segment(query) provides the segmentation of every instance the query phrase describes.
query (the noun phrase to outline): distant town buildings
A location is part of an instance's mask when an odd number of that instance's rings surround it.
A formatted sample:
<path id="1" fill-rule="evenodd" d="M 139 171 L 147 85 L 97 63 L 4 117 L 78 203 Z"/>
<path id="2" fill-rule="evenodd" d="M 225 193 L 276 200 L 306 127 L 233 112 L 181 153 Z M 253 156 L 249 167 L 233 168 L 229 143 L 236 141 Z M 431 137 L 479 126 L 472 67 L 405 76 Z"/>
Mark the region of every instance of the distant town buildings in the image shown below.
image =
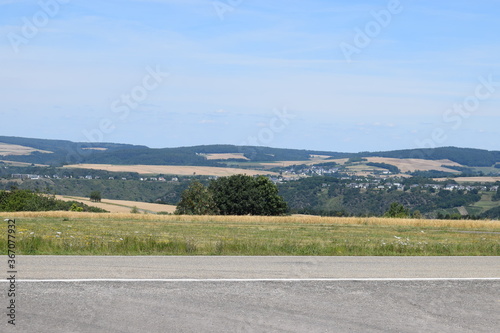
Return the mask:
<path id="1" fill-rule="evenodd" d="M 486 192 L 487 191 L 495 192 L 499 189 L 499 185 L 487 184 L 462 185 L 460 184 L 417 184 L 405 185 L 396 179 L 376 177 L 343 176 L 338 178 L 341 182 L 338 184 L 347 188 L 367 190 L 367 189 L 386 190 L 392 189 L 402 191 L 419 189 L 439 191 L 443 190 L 448 191 L 452 191 L 456 190 L 463 191 L 470 191 L 474 190 Z M 299 180 L 312 174 L 319 175 L 331 174 L 337 172 L 336 168 L 326 168 L 308 167 L 297 172 L 295 171 L 285 171 L 279 176 L 272 176 L 268 178 L 275 184 Z M 46 175 L 28 174 L 11 174 L 12 179 L 30 180 L 49 179 L 72 179 L 73 176 Z M 175 177 L 167 178 L 162 175 L 157 177 L 142 177 L 137 179 L 144 182 L 163 182 L 174 183 L 179 182 L 179 178 Z M 75 177 L 78 179 L 85 180 L 100 179 L 101 176 L 87 175 Z M 109 176 L 107 180 L 134 180 L 126 177 L 117 177 Z M 217 179 L 216 175 L 207 178 L 210 179 Z M 327 187 L 331 185 L 326 183 L 322 187 Z"/>

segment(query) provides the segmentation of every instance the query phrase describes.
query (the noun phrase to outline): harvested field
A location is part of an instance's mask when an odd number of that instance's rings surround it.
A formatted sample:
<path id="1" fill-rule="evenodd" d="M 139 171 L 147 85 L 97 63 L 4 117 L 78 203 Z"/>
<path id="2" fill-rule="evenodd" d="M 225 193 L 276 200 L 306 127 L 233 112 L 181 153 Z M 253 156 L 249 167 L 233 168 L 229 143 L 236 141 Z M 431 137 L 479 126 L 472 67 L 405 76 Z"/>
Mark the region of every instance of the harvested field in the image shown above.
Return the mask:
<path id="1" fill-rule="evenodd" d="M 112 213 L 129 213 L 135 206 L 141 212 L 146 212 L 153 213 L 164 212 L 173 213 L 177 206 L 132 201 L 120 200 L 102 199 L 101 202 L 91 202 L 89 198 L 80 197 L 66 196 L 56 195 L 56 199 L 67 201 L 77 201 L 82 202 L 88 205 L 104 209 Z"/>
<path id="2" fill-rule="evenodd" d="M 366 157 L 367 162 L 384 163 L 396 166 L 400 169 L 402 173 L 417 171 L 417 170 L 424 171 L 434 170 L 448 172 L 459 173 L 459 171 L 444 167 L 441 165 L 456 166 L 462 166 L 459 164 L 449 160 L 435 160 L 413 159 L 383 158 L 385 157 Z M 348 160 L 347 158 L 339 159 L 328 159 L 318 158 L 318 156 L 314 156 L 315 158 L 309 160 L 299 161 L 284 161 L 263 163 L 259 163 L 260 165 L 268 167 L 287 167 L 293 165 L 312 165 L 333 162 L 337 163 L 341 165 L 345 164 Z M 373 167 L 360 166 L 361 169 L 373 169 Z M 355 171 L 361 171 L 360 169 Z"/>
<path id="3" fill-rule="evenodd" d="M 203 154 L 207 159 L 208 160 L 221 160 L 236 159 L 240 159 L 249 160 L 249 159 L 245 157 L 243 153 L 222 153 L 218 154 L 214 153 L 212 154 Z"/>
<path id="4" fill-rule="evenodd" d="M 33 148 L 19 145 L 0 143 L 0 155 L 4 155 L 5 156 L 10 155 L 14 155 L 18 156 L 23 155 L 29 155 L 34 152 L 47 153 L 53 153 L 50 151 L 46 151 Z"/>
<path id="5" fill-rule="evenodd" d="M 2 162 L 8 165 L 15 166 L 24 167 L 28 166 L 32 166 L 32 163 L 21 162 L 5 160 L 0 160 L 0 162 Z M 42 167 L 48 167 L 48 165 L 40 164 L 34 164 L 35 166 Z"/>
<path id="6" fill-rule="evenodd" d="M 500 181 L 500 177 L 457 177 L 452 179 L 456 181 L 456 182 L 463 183 L 473 183 L 477 182 L 482 183 L 493 183 L 499 181 Z M 448 178 L 434 178 L 434 180 L 440 181 L 444 181 Z"/>
<path id="7" fill-rule="evenodd" d="M 250 176 L 259 175 L 278 175 L 277 173 L 265 171 L 247 169 L 215 167 L 191 166 L 176 166 L 154 165 L 120 165 L 98 164 L 76 164 L 74 165 L 68 165 L 63 168 L 75 168 L 86 169 L 103 170 L 113 172 L 135 172 L 146 175 L 155 175 L 159 174 L 170 175 L 185 175 L 183 176 L 194 175 L 221 176 L 229 176 L 237 174 L 245 174 Z"/>
<path id="8" fill-rule="evenodd" d="M 298 161 L 288 161 L 266 162 L 260 163 L 258 164 L 263 166 L 270 167 L 286 167 L 294 165 L 310 165 L 326 163 L 333 162 L 340 164 L 344 164 L 349 160 L 347 159 L 330 159 L 314 158 L 314 159 Z M 320 156 L 318 155 L 313 155 L 316 156 Z"/>
<path id="9" fill-rule="evenodd" d="M 442 167 L 442 165 L 453 166 L 463 166 L 457 163 L 446 159 L 444 160 L 435 160 L 413 159 L 383 158 L 385 157 L 367 157 L 368 162 L 380 163 L 384 163 L 396 166 L 400 169 L 402 173 L 408 172 L 437 170 L 438 171 L 458 173 L 460 172 L 451 168 Z"/>

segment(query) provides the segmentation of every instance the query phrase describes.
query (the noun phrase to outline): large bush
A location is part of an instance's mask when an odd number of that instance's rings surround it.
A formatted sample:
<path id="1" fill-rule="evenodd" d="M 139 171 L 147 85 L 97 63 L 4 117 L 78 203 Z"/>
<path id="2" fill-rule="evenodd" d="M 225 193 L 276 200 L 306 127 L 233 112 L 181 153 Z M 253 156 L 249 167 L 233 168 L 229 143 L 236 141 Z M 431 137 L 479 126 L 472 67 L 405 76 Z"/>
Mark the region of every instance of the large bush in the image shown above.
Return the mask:
<path id="1" fill-rule="evenodd" d="M 190 185 L 181 195 L 181 199 L 174 214 L 197 215 L 217 215 L 219 211 L 216 205 L 211 192 L 202 184 L 195 180 Z"/>

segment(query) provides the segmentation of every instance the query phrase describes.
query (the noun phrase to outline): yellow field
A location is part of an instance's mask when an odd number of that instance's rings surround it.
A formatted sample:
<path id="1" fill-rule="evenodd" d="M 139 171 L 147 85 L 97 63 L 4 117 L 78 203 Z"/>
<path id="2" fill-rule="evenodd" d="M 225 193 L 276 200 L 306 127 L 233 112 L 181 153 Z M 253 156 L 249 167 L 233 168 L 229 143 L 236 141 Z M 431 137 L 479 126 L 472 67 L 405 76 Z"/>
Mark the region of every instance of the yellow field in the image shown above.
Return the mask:
<path id="1" fill-rule="evenodd" d="M 384 158 L 382 157 L 367 157 L 366 159 L 370 162 L 380 163 L 384 163 L 396 166 L 400 169 L 402 173 L 408 172 L 421 171 L 437 170 L 438 171 L 448 172 L 459 173 L 459 171 L 444 167 L 441 165 L 456 166 L 463 166 L 455 162 L 448 160 L 435 160 L 413 159 Z"/>
<path id="2" fill-rule="evenodd" d="M 19 166 L 21 167 L 30 166 L 33 164 L 31 163 L 21 162 L 5 160 L 0 160 L 0 162 L 2 162 L 9 165 L 14 166 Z M 35 164 L 35 166 L 43 167 L 47 167 L 48 165 L 39 164 Z"/>
<path id="3" fill-rule="evenodd" d="M 66 196 L 56 195 L 56 199 L 67 201 L 77 201 L 82 202 L 88 205 L 104 209 L 112 213 L 130 213 L 131 209 L 135 207 L 141 212 L 153 212 L 151 213 L 166 212 L 173 213 L 177 206 L 141 202 L 120 200 L 102 199 L 101 202 L 91 202 L 89 198 L 81 197 Z"/>
<path id="4" fill-rule="evenodd" d="M 384 226 L 419 227 L 490 230 L 495 231 L 500 229 L 500 221 L 492 220 L 439 220 L 417 219 L 385 218 L 371 217 L 367 218 L 363 217 L 327 217 L 304 215 L 280 216 L 271 217 L 267 216 L 207 216 L 185 215 L 167 215 L 145 214 L 117 213 L 95 213 L 60 211 L 52 211 L 50 212 L 22 212 L 2 213 L 4 217 L 15 218 L 21 217 L 32 218 L 79 218 L 92 220 L 94 219 L 117 220 L 134 220 L 168 222 L 205 223 L 234 223 L 235 225 L 249 223 L 273 225 L 286 224 L 321 225 L 323 226 L 332 225 Z"/>
<path id="5" fill-rule="evenodd" d="M 53 152 L 47 151 L 46 151 L 24 146 L 11 144 L 0 143 L 0 155 L 29 155 L 33 152 L 47 153 L 51 153 Z"/>
<path id="6" fill-rule="evenodd" d="M 488 183 L 493 183 L 499 181 L 500 181 L 500 177 L 457 177 L 452 179 L 456 181 L 456 182 L 463 183 L 473 182 Z M 434 180 L 439 181 L 444 181 L 448 178 L 434 178 Z"/>
<path id="7" fill-rule="evenodd" d="M 313 155 L 313 156 L 317 158 L 314 158 L 308 160 L 298 161 L 287 161 L 267 162 L 259 163 L 259 165 L 270 167 L 286 167 L 294 165 L 311 165 L 324 163 L 335 162 L 339 164 L 343 164 L 347 162 L 348 160 L 347 158 L 343 159 L 330 159 L 318 158 L 317 157 L 321 155 Z"/>
<path id="8" fill-rule="evenodd" d="M 245 157 L 243 153 L 222 153 L 218 154 L 215 153 L 211 154 L 201 154 L 207 158 L 207 160 L 218 160 L 237 159 L 242 159 L 247 160 L 249 159 Z"/>
<path id="9" fill-rule="evenodd" d="M 67 165 L 63 168 L 77 168 L 86 169 L 103 170 L 111 172 L 136 172 L 140 174 L 151 174 L 155 175 L 159 174 L 170 175 L 182 175 L 186 176 L 191 175 L 222 176 L 229 176 L 237 174 L 245 174 L 250 176 L 259 175 L 278 175 L 277 173 L 273 172 L 255 170 L 234 168 L 211 167 L 195 166 L 175 166 L 153 165 L 121 165 L 99 164 L 75 164 L 73 165 Z"/>
<path id="10" fill-rule="evenodd" d="M 459 171 L 444 167 L 441 165 L 456 166 L 462 166 L 459 164 L 449 160 L 435 160 L 413 159 L 383 158 L 385 157 L 367 157 L 368 162 L 384 163 L 396 166 L 400 169 L 402 173 L 408 172 L 413 172 L 418 170 L 423 171 L 435 170 L 439 171 L 459 173 Z M 324 163 L 334 162 L 341 165 L 345 164 L 348 160 L 347 158 L 339 159 L 325 159 L 324 156 L 314 155 L 309 160 L 299 161 L 284 161 L 260 163 L 260 165 L 268 167 L 278 167 L 276 166 L 286 167 L 294 165 L 312 165 Z M 359 170 L 354 166 L 353 167 L 355 172 L 361 172 L 361 169 L 370 169 L 370 167 L 361 166 Z"/>

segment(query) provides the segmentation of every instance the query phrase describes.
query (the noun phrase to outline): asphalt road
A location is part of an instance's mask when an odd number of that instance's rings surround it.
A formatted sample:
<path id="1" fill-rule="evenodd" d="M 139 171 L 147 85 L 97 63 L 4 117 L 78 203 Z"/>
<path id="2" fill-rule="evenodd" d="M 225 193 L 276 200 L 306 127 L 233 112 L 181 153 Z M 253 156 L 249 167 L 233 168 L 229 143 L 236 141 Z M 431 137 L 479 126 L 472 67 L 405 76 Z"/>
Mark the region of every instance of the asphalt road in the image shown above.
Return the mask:
<path id="1" fill-rule="evenodd" d="M 213 279 L 224 278 L 333 278 L 484 278 L 493 277 L 500 278 L 500 257 L 302 257 L 259 257 L 183 256 L 141 257 L 65 256 L 18 256 L 19 279 L 91 279 L 96 278 L 164 279 L 187 278 Z"/>
<path id="2" fill-rule="evenodd" d="M 83 257 L 19 256 L 16 289 L 16 328 L 8 324 L 6 315 L 0 316 L 0 332 L 6 332 L 455 332 L 496 332 L 500 326 L 500 257 Z M 7 314 L 9 281 L 0 284 L 1 291 L 0 306 Z"/>

